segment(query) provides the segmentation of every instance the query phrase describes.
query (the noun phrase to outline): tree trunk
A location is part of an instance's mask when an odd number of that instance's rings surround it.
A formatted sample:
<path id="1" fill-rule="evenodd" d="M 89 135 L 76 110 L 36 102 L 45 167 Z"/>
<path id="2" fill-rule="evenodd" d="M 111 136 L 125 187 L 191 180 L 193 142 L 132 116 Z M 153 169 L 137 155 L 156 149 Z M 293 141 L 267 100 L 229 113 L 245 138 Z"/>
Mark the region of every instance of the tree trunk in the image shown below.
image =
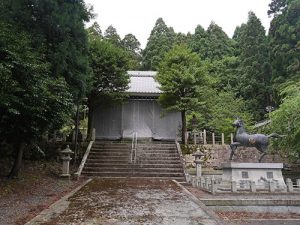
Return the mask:
<path id="1" fill-rule="evenodd" d="M 181 111 L 182 127 L 182 142 L 185 144 L 187 144 L 186 135 L 187 130 L 186 123 L 186 111 L 184 110 L 185 111 Z"/>
<path id="2" fill-rule="evenodd" d="M 15 146 L 17 153 L 15 157 L 14 165 L 13 166 L 9 175 L 8 174 L 8 178 L 11 178 L 18 177 L 20 169 L 21 169 L 23 154 L 25 146 L 25 143 L 23 142 L 21 143 L 17 143 Z"/>
<path id="3" fill-rule="evenodd" d="M 92 140 L 93 126 L 93 111 L 94 111 L 92 107 L 89 107 L 88 116 L 88 122 L 87 137 L 87 141 L 88 141 Z"/>

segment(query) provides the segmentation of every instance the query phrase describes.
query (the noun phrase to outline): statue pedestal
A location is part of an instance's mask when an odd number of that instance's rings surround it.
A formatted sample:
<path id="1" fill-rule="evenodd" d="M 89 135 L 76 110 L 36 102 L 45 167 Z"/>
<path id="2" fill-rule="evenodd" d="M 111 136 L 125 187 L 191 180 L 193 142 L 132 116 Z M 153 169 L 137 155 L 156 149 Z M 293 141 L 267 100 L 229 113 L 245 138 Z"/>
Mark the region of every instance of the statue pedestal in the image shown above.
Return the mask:
<path id="1" fill-rule="evenodd" d="M 283 178 L 282 173 L 283 163 L 243 163 L 229 162 L 222 165 L 223 169 L 222 182 L 235 182 L 238 186 L 238 188 L 249 188 L 255 182 L 256 189 L 263 189 L 271 186 L 270 183 L 272 183 L 272 187 L 274 184 L 274 188 L 285 189 L 286 185 Z"/>

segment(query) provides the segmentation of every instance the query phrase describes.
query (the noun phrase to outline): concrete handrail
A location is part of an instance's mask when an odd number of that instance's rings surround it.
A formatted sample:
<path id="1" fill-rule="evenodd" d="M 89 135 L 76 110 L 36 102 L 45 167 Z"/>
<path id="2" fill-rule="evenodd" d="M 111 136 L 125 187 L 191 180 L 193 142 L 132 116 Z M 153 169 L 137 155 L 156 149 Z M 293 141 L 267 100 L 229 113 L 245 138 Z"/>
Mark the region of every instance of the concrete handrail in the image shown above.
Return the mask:
<path id="1" fill-rule="evenodd" d="M 130 160 L 131 164 L 133 161 L 135 165 L 136 162 L 136 159 L 137 155 L 136 157 L 137 142 L 137 132 L 135 132 L 133 133 L 132 142 L 132 146 L 131 151 Z"/>
<path id="2" fill-rule="evenodd" d="M 90 141 L 85 153 L 80 164 L 80 166 L 79 166 L 77 171 L 74 175 L 78 177 L 76 178 L 79 178 L 81 174 L 83 169 L 88 156 L 90 152 L 92 146 L 94 142 L 95 141 Z"/>
<path id="3" fill-rule="evenodd" d="M 183 158 L 182 150 L 181 149 L 180 145 L 176 139 L 175 142 L 176 146 L 179 156 L 180 156 L 180 160 L 183 168 L 185 179 L 186 180 L 187 180 L 186 177 L 187 171 L 184 159 Z"/>

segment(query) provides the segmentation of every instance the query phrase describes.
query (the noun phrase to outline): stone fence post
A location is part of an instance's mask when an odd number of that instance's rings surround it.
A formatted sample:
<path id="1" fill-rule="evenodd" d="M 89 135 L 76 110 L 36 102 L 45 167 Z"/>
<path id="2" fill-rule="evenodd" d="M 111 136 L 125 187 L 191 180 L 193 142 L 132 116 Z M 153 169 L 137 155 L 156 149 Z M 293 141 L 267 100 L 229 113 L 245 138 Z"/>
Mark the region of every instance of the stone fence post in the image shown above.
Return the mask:
<path id="1" fill-rule="evenodd" d="M 212 133 L 212 144 L 214 147 L 215 143 L 215 133 Z"/>
<path id="2" fill-rule="evenodd" d="M 287 188 L 287 192 L 293 192 L 293 184 L 290 178 L 287 178 L 286 181 Z"/>
<path id="3" fill-rule="evenodd" d="M 231 184 L 231 191 L 233 192 L 237 192 L 237 185 L 236 181 L 232 181 Z"/>
<path id="4" fill-rule="evenodd" d="M 221 141 L 222 145 L 225 145 L 225 141 L 224 134 L 223 132 L 221 135 Z"/>
<path id="5" fill-rule="evenodd" d="M 233 134 L 231 132 L 230 136 L 231 140 L 231 145 L 233 142 Z"/>
<path id="6" fill-rule="evenodd" d="M 296 182 L 298 190 L 299 188 L 300 190 L 300 179 L 297 179 Z"/>
<path id="7" fill-rule="evenodd" d="M 250 188 L 251 192 L 255 193 L 256 191 L 256 186 L 255 181 L 251 181 L 250 184 Z"/>
<path id="8" fill-rule="evenodd" d="M 207 143 L 206 134 L 206 130 L 204 128 L 203 133 L 203 144 L 206 145 Z"/>

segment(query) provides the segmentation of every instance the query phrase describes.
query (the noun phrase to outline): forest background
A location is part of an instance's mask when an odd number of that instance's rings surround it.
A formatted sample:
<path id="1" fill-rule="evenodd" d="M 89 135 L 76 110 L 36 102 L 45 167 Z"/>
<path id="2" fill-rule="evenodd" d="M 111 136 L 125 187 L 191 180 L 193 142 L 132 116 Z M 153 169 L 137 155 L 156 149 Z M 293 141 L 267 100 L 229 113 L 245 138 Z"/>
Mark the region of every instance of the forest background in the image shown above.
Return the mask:
<path id="1" fill-rule="evenodd" d="M 247 23 L 238 25 L 232 37 L 228 37 L 221 27 L 212 22 L 206 30 L 198 24 L 193 33 L 177 33 L 164 22 L 163 18 L 158 18 L 151 32 L 145 49 L 141 49 L 140 44 L 134 34 L 127 34 L 122 40 L 114 27 L 110 25 L 103 33 L 101 27 L 96 23 L 86 29 L 85 24 L 94 17 L 92 8 L 88 8 L 83 0 L 16 0 L 0 2 L 0 149 L 1 157 L 15 158 L 9 177 L 18 176 L 24 152 L 37 151 L 49 154 L 38 146 L 44 134 L 72 126 L 76 117 L 76 107 L 85 104 L 89 107 L 89 116 L 97 106 L 106 107 L 112 104 L 118 104 L 126 99 L 124 92 L 128 85 L 129 79 L 126 70 L 158 70 L 157 80 L 165 92 L 158 100 L 167 110 L 180 110 L 185 121 L 181 130 L 191 128 L 190 120 L 194 114 L 197 118 L 199 130 L 205 129 L 212 132 L 227 134 L 234 131 L 230 124 L 236 116 L 242 118 L 250 130 L 253 123 L 265 120 L 272 120 L 263 132 L 276 132 L 287 136 L 273 142 L 272 147 L 289 157 L 299 160 L 300 148 L 300 0 L 271 0 L 268 13 L 272 18 L 268 34 L 254 12 L 249 12 Z M 91 131 L 91 118 L 87 123 Z"/>

